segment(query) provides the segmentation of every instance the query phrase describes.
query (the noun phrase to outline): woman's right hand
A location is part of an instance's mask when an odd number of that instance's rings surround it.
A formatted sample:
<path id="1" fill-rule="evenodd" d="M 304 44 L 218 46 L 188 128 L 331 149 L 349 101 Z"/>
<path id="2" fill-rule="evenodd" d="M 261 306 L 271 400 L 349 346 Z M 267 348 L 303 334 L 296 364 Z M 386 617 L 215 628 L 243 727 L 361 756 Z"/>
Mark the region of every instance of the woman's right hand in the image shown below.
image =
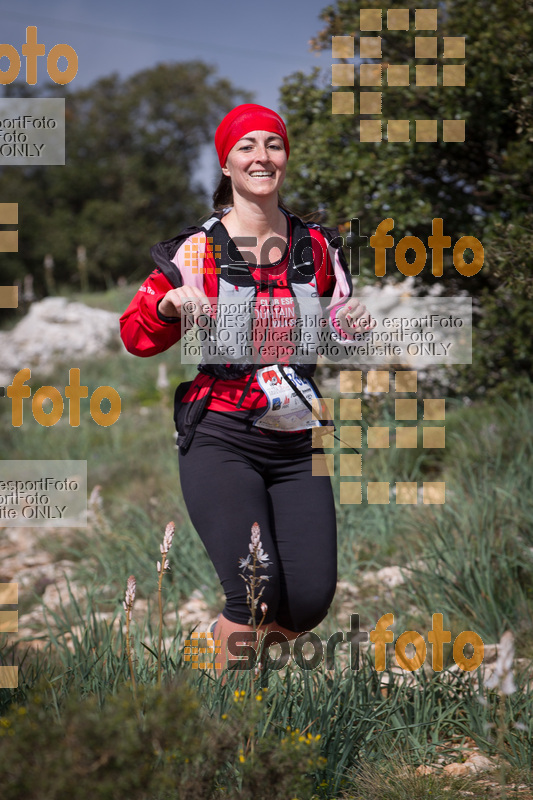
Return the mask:
<path id="1" fill-rule="evenodd" d="M 196 287 L 185 285 L 168 291 L 159 304 L 159 310 L 163 316 L 180 318 L 187 316 L 193 319 L 193 323 L 197 324 L 201 327 L 206 327 L 209 322 L 208 318 L 213 316 L 213 311 L 210 303 L 205 293 Z"/>

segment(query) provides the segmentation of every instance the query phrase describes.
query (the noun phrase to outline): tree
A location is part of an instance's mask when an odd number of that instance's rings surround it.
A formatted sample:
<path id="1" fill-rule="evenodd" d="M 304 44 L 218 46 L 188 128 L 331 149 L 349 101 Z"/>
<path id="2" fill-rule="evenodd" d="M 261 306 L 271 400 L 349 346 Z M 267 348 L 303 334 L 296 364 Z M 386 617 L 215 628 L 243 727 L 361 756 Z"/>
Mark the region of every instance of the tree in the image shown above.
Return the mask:
<path id="1" fill-rule="evenodd" d="M 170 237 L 208 211 L 208 197 L 195 177 L 202 145 L 212 142 L 215 126 L 232 106 L 249 99 L 248 95 L 232 86 L 227 80 L 215 77 L 215 68 L 198 61 L 161 65 L 124 79 L 115 74 L 101 79 L 88 88 L 66 94 L 66 166 L 4 168 L 0 174 L 0 195 L 20 204 L 20 253 L 3 262 L 4 272 L 11 281 L 31 270 L 43 290 L 43 258 L 48 252 L 54 256 L 56 281 L 79 284 L 76 262 L 77 247 L 85 246 L 91 287 L 109 285 L 120 276 L 137 279 L 146 274 L 150 245 L 161 239 Z"/>
<path id="2" fill-rule="evenodd" d="M 358 56 L 360 36 L 381 36 L 383 73 L 388 65 L 409 64 L 410 86 L 388 86 L 384 77 L 382 87 L 360 87 L 356 68 L 356 115 L 331 114 L 331 75 L 295 73 L 287 78 L 282 89 L 282 104 L 291 139 L 292 179 L 286 201 L 299 210 L 320 208 L 330 224 L 338 224 L 356 217 L 361 220 L 361 233 L 370 236 L 382 219 L 393 217 L 395 240 L 411 234 L 426 241 L 434 218 L 444 219 L 444 234 L 451 237 L 452 245 L 463 235 L 476 236 L 485 247 L 485 265 L 474 277 L 464 278 L 453 267 L 451 250 L 445 251 L 444 276 L 438 280 L 448 295 L 464 290 L 475 296 L 482 322 L 475 332 L 475 369 L 457 372 L 456 391 L 473 391 L 472 375 L 480 393 L 523 380 L 529 382 L 533 360 L 533 347 L 524 331 L 533 324 L 533 315 L 525 298 L 533 289 L 530 248 L 533 226 L 533 139 L 531 86 L 532 74 L 533 14 L 529 0 L 482 0 L 474 4 L 450 0 L 439 2 L 392 2 L 386 8 L 410 8 L 409 31 L 387 30 L 385 10 L 381 32 L 359 32 L 360 8 L 383 9 L 380 0 L 339 0 L 320 14 L 325 24 L 312 43 L 316 49 L 331 49 L 331 36 L 353 35 Z M 382 91 L 382 119 L 410 119 L 411 142 L 387 142 L 385 132 L 382 143 L 359 142 L 358 91 Z M 415 119 L 456 119 L 466 119 L 466 141 L 462 142 L 414 142 Z M 414 9 L 438 7 L 438 31 L 414 32 Z M 441 64 L 466 62 L 466 86 L 442 86 Z M 438 37 L 438 59 L 414 59 L 414 35 Z M 466 38 L 466 59 L 442 60 L 442 36 Z M 438 62 L 439 86 L 415 86 L 415 64 L 425 64 Z M 417 278 L 422 294 L 435 279 L 431 274 L 429 263 Z M 374 280 L 368 256 L 362 272 Z M 504 328 L 495 329 L 493 314 L 504 320 Z M 390 255 L 388 270 L 399 277 Z M 511 359 L 503 374 L 501 358 Z"/>

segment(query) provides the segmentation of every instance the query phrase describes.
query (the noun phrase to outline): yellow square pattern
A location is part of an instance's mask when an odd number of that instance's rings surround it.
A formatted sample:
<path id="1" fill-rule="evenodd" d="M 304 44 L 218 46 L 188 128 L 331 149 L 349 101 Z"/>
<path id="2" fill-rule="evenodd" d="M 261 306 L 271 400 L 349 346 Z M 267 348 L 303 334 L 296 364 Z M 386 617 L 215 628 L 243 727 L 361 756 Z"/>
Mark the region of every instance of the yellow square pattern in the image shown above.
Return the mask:
<path id="1" fill-rule="evenodd" d="M 356 420 L 360 420 L 362 415 L 361 403 L 361 399 L 346 399 L 340 398 L 340 420 L 346 420 L 351 421 Z"/>
<path id="2" fill-rule="evenodd" d="M 395 420 L 417 420 L 417 399 L 395 399 Z"/>
<path id="3" fill-rule="evenodd" d="M 362 504 L 362 484 L 359 482 L 354 482 L 340 481 L 340 505 L 349 504 Z"/>
<path id="4" fill-rule="evenodd" d="M 382 108 L 382 92 L 360 92 L 360 114 L 381 114 Z"/>
<path id="5" fill-rule="evenodd" d="M 371 392 L 389 392 L 389 372 L 382 370 L 369 370 L 367 376 L 367 389 Z"/>
<path id="6" fill-rule="evenodd" d="M 12 583 L 0 583 L 0 604 L 18 604 L 18 583 L 14 582 Z"/>
<path id="7" fill-rule="evenodd" d="M 412 449 L 417 448 L 417 427 L 406 426 L 396 427 L 396 448 L 410 448 Z"/>
<path id="8" fill-rule="evenodd" d="M 443 504 L 445 501 L 445 482 L 423 482 L 423 504 Z"/>
<path id="9" fill-rule="evenodd" d="M 362 447 L 362 430 L 361 426 L 340 426 L 340 437 L 342 441 L 340 444 L 341 447 L 351 447 L 358 449 Z"/>
<path id="10" fill-rule="evenodd" d="M 387 69 L 387 86 L 410 86 L 409 64 L 372 63 L 359 65 L 359 86 L 364 87 L 380 87 L 383 81 L 383 68 Z M 383 37 L 376 35 L 359 35 L 359 56 L 361 60 L 370 59 L 377 60 L 383 58 Z M 437 60 L 439 54 L 438 37 L 434 35 L 415 35 L 415 59 Z M 438 8 L 415 8 L 414 28 L 416 32 L 436 32 L 438 27 Z M 434 64 L 415 64 L 415 86 L 420 87 L 435 87 L 439 85 L 438 66 Z M 386 141 L 395 143 L 411 141 L 409 120 L 384 120 L 387 125 Z M 383 9 L 360 9 L 360 32 L 377 32 L 383 29 Z M 464 59 L 466 51 L 466 37 L 443 36 L 442 57 L 446 59 Z M 356 86 L 354 64 L 332 64 L 332 87 Z M 333 36 L 332 41 L 332 58 L 355 59 L 355 36 Z M 444 64 L 442 71 L 442 86 L 466 86 L 465 64 Z M 380 143 L 384 137 L 380 120 L 360 120 L 359 142 Z M 442 142 L 465 142 L 465 120 L 443 120 Z M 332 114 L 354 114 L 355 106 L 354 92 L 333 92 L 332 94 Z M 408 31 L 410 26 L 410 8 L 397 9 L 387 9 L 387 29 Z M 437 120 L 416 120 L 415 142 L 438 142 Z M 361 92 L 360 97 L 360 115 L 381 115 L 383 111 L 382 97 L 372 96 L 371 92 Z"/>
<path id="11" fill-rule="evenodd" d="M 360 120 L 360 142 L 379 142 L 382 138 L 382 124 L 381 120 Z"/>
<path id="12" fill-rule="evenodd" d="M 410 137 L 410 131 L 409 120 L 389 120 L 387 124 L 387 138 L 389 142 L 402 142 L 409 141 Z"/>
<path id="13" fill-rule="evenodd" d="M 395 374 L 395 392 L 417 392 L 417 371 L 397 371 Z"/>
<path id="14" fill-rule="evenodd" d="M 443 58 L 465 58 L 465 37 L 443 37 Z"/>
<path id="15" fill-rule="evenodd" d="M 312 476 L 333 476 L 334 472 L 334 453 L 329 454 L 312 454 Z"/>
<path id="16" fill-rule="evenodd" d="M 382 30 L 382 9 L 360 9 L 360 30 Z"/>
<path id="17" fill-rule="evenodd" d="M 437 30 L 438 25 L 437 20 L 437 8 L 433 9 L 415 9 L 415 30 Z"/>
<path id="18" fill-rule="evenodd" d="M 18 610 L 0 610 L 0 633 L 9 632 L 18 632 Z"/>
<path id="19" fill-rule="evenodd" d="M 409 30 L 409 8 L 404 9 L 390 9 L 387 13 L 387 28 L 390 30 Z"/>
<path id="20" fill-rule="evenodd" d="M 340 393 L 362 393 L 362 372 L 358 369 L 353 371 L 340 371 Z"/>
<path id="21" fill-rule="evenodd" d="M 445 448 L 445 426 L 435 427 L 427 427 L 423 426 L 423 448 Z"/>
<path id="22" fill-rule="evenodd" d="M 334 398 L 312 398 L 312 411 L 315 418 L 328 421 L 334 419 Z"/>
<path id="23" fill-rule="evenodd" d="M 18 231 L 0 231 L 0 252 L 18 252 Z"/>
<path id="24" fill-rule="evenodd" d="M 437 59 L 437 37 L 417 36 L 415 39 L 415 58 Z"/>
<path id="25" fill-rule="evenodd" d="M 332 58 L 354 58 L 355 49 L 354 46 L 354 36 L 332 36 Z"/>
<path id="26" fill-rule="evenodd" d="M 7 688 L 12 689 L 18 687 L 18 666 L 0 666 L 0 688 Z"/>
<path id="27" fill-rule="evenodd" d="M 389 482 L 369 482 L 367 485 L 367 500 L 368 504 L 389 504 L 390 502 L 389 494 L 390 486 Z"/>
<path id="28" fill-rule="evenodd" d="M 0 286 L 0 308 L 17 308 L 19 303 L 19 295 L 18 286 L 14 285 L 12 286 Z"/>
<path id="29" fill-rule="evenodd" d="M 443 65 L 443 86 L 465 86 L 465 64 L 460 65 Z"/>
<path id="30" fill-rule="evenodd" d="M 416 120 L 416 142 L 437 142 L 437 120 Z"/>
<path id="31" fill-rule="evenodd" d="M 382 64 L 361 64 L 360 69 L 360 86 L 380 86 L 382 82 Z"/>
<path id="32" fill-rule="evenodd" d="M 417 482 L 396 482 L 396 504 L 417 504 L 418 499 L 417 488 Z"/>
<path id="33" fill-rule="evenodd" d="M 367 435 L 368 448 L 389 448 L 389 427 L 385 426 L 373 426 L 368 428 Z"/>
<path id="34" fill-rule="evenodd" d="M 359 41 L 360 43 L 360 58 L 374 58 L 378 59 L 382 57 L 382 41 L 381 37 L 361 37 Z"/>
<path id="35" fill-rule="evenodd" d="M 354 64 L 332 64 L 332 86 L 353 86 L 355 81 L 355 69 Z"/>
<path id="36" fill-rule="evenodd" d="M 334 426 L 317 426 L 312 428 L 312 448 L 322 448 L 324 449 L 333 448 L 335 444 L 335 440 L 333 435 L 334 431 Z"/>
<path id="37" fill-rule="evenodd" d="M 332 92 L 332 114 L 354 114 L 354 92 Z"/>
<path id="38" fill-rule="evenodd" d="M 409 69 L 409 65 L 387 65 L 387 82 L 389 86 L 408 86 L 410 82 Z"/>
<path id="39" fill-rule="evenodd" d="M 356 477 L 362 475 L 362 455 L 354 454 L 340 454 L 340 473 L 341 477 Z"/>
<path id="40" fill-rule="evenodd" d="M 183 660 L 191 662 L 192 669 L 210 669 L 214 666 L 218 668 L 221 667 L 221 663 L 217 663 L 213 664 L 213 660 L 221 651 L 221 640 L 214 640 L 212 634 L 209 630 L 208 632 L 193 632 L 190 639 L 186 639 L 185 642 Z M 199 646 L 204 644 L 207 646 Z"/>
<path id="41" fill-rule="evenodd" d="M 4 225 L 13 224 L 18 224 L 18 203 L 0 203 L 0 224 Z"/>
<path id="42" fill-rule="evenodd" d="M 443 141 L 454 142 L 465 142 L 465 120 L 443 120 Z"/>
<path id="43" fill-rule="evenodd" d="M 416 65 L 415 69 L 416 71 L 416 86 L 437 86 L 438 79 L 437 72 L 437 65 Z"/>
<path id="44" fill-rule="evenodd" d="M 424 399 L 424 411 L 423 416 L 425 420 L 445 420 L 445 399 Z"/>

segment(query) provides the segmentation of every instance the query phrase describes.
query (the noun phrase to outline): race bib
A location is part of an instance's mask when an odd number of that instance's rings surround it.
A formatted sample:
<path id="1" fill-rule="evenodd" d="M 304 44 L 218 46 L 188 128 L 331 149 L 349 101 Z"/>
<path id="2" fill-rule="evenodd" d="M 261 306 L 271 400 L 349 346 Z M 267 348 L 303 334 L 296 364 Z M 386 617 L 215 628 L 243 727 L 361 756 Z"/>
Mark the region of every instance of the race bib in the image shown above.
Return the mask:
<path id="1" fill-rule="evenodd" d="M 277 365 L 271 365 L 258 370 L 256 374 L 258 382 L 267 399 L 268 407 L 261 417 L 254 421 L 255 426 L 269 429 L 287 431 L 297 431 L 320 426 L 320 422 L 306 406 L 290 385 L 284 378 Z M 309 381 L 297 375 L 291 367 L 284 367 L 285 371 L 291 380 L 310 404 L 318 396 Z"/>

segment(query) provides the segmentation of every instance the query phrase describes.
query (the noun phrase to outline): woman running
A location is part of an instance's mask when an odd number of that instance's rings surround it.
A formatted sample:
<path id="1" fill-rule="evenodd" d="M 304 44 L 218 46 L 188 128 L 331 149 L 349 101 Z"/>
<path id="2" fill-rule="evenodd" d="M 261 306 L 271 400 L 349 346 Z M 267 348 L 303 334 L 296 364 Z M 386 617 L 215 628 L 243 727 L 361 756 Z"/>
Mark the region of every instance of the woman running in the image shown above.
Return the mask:
<path id="1" fill-rule="evenodd" d="M 231 110 L 219 125 L 214 140 L 223 174 L 213 196 L 214 215 L 206 222 L 152 248 L 156 268 L 140 288 L 121 320 L 121 335 L 128 351 L 142 357 L 162 352 L 182 338 L 187 317 L 198 323 L 204 344 L 204 356 L 194 380 L 178 387 L 175 409 L 178 437 L 181 488 L 189 515 L 215 567 L 225 594 L 225 605 L 213 630 L 225 655 L 229 635 L 252 630 L 245 582 L 239 565 L 248 554 L 252 525 L 258 523 L 263 550 L 269 556 L 256 621 L 263 631 L 278 632 L 290 640 L 324 620 L 335 593 L 337 574 L 336 517 L 330 476 L 312 474 L 312 455 L 324 452 L 312 445 L 312 428 L 321 425 L 311 400 L 320 395 L 312 379 L 319 344 L 327 341 L 337 352 L 366 337 L 375 325 L 363 305 L 353 298 L 350 274 L 334 232 L 313 223 L 305 224 L 282 205 L 278 196 L 285 177 L 290 148 L 285 125 L 278 113 L 256 104 L 244 104 Z"/>

